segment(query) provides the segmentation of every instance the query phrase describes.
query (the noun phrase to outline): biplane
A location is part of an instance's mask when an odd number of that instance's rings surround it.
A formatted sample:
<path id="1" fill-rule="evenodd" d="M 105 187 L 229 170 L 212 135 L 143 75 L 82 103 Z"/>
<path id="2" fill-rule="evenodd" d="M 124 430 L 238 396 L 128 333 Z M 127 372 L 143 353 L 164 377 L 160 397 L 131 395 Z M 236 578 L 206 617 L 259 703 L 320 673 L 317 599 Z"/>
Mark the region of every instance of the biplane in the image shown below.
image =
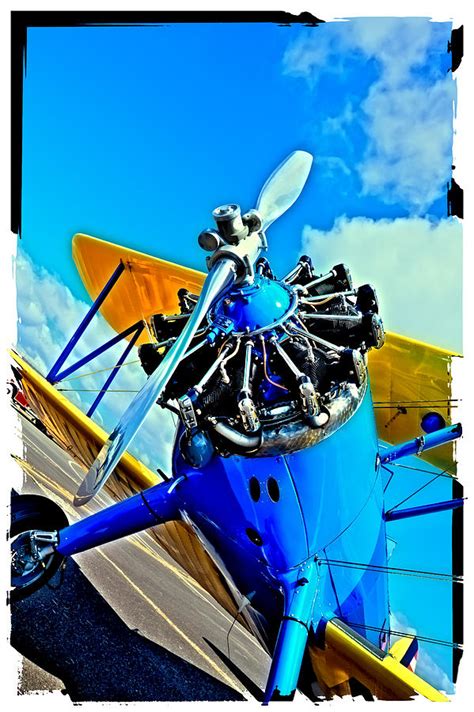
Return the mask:
<path id="1" fill-rule="evenodd" d="M 461 426 L 450 421 L 451 353 L 393 333 L 385 334 L 375 290 L 369 283 L 355 288 L 348 268 L 343 263 L 319 273 L 305 255 L 283 279 L 277 279 L 263 253 L 267 247 L 266 230 L 298 199 L 311 169 L 312 155 L 296 150 L 274 171 L 261 190 L 255 209 L 243 214 L 236 203 L 214 209 L 215 227 L 199 234 L 199 245 L 208 252 L 206 274 L 79 233 L 73 239 L 73 258 L 93 304 L 45 378 L 17 353 L 13 354 L 26 397 L 51 436 L 74 456 L 87 471 L 73 503 L 81 508 L 104 486 L 117 502 L 70 525 L 61 509 L 46 498 L 21 495 L 12 500 L 12 598 L 26 596 L 51 578 L 64 558 L 148 528 L 162 547 L 256 637 L 272 659 L 263 702 L 293 699 L 305 655 L 325 697 L 350 694 L 355 681 L 377 699 L 409 699 L 417 694 L 437 702 L 448 698 L 415 673 L 416 636 L 390 640 L 387 523 L 460 508 L 463 497 L 418 506 L 387 508 L 383 492 L 386 469 L 402 457 L 417 456 L 445 471 L 454 467 L 453 443 L 461 434 Z M 177 414 L 171 476 L 162 478 L 126 451 L 150 409 L 159 407 Z M 110 436 L 92 420 L 93 414 L 134 346 L 148 377 Z M 126 347 L 86 415 L 56 389 L 61 381 L 123 339 Z M 117 335 L 74 364 L 65 363 L 98 310 Z M 392 410 L 374 409 L 374 401 Z"/>

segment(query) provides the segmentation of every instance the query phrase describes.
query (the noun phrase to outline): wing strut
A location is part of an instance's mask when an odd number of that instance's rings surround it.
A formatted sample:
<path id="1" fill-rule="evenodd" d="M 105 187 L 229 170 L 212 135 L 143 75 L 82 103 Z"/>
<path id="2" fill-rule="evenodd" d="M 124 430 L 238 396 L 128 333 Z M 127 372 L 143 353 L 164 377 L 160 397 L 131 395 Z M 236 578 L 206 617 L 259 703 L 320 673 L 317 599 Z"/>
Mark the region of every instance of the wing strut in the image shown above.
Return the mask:
<path id="1" fill-rule="evenodd" d="M 380 453 L 380 458 L 381 464 L 386 464 L 397 460 L 406 456 L 419 454 L 424 451 L 441 445 L 459 438 L 462 434 L 462 427 L 460 423 L 446 427 L 425 435 L 417 437 L 413 439 L 386 449 Z"/>
<path id="2" fill-rule="evenodd" d="M 393 521 L 437 512 L 450 510 L 458 508 L 464 504 L 464 497 L 455 499 L 408 508 L 399 510 L 395 509 L 385 512 L 384 517 L 385 521 Z"/>
<path id="3" fill-rule="evenodd" d="M 51 369 L 47 376 L 47 379 L 51 384 L 58 380 L 57 377 L 61 368 L 97 312 L 125 269 L 122 260 L 118 265 L 109 279 L 92 305 Z"/>

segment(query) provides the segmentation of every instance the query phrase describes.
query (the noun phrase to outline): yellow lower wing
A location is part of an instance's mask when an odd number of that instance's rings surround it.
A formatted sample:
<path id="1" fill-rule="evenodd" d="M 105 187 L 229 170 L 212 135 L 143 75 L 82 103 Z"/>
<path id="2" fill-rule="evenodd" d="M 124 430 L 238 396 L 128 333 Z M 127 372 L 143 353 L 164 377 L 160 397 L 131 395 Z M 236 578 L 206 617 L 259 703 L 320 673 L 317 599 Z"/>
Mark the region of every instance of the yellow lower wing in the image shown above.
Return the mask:
<path id="1" fill-rule="evenodd" d="M 65 397 L 21 357 L 12 350 L 11 355 L 16 362 L 22 377 L 22 387 L 29 404 L 51 435 L 61 447 L 67 451 L 84 467 L 85 471 L 89 469 L 107 438 L 108 434 Z M 115 470 L 115 477 L 111 480 L 124 484 L 128 495 L 158 483 L 161 479 L 144 465 L 126 452 Z"/>
<path id="2" fill-rule="evenodd" d="M 84 467 L 85 472 L 89 469 L 107 438 L 108 434 L 61 394 L 33 368 L 15 352 L 10 352 L 21 374 L 23 390 L 31 407 L 43 423 L 54 440 Z M 177 563 L 181 566 L 233 616 L 237 616 L 237 607 L 234 595 L 214 562 L 205 550 L 190 525 L 183 521 L 172 521 L 152 528 L 150 532 Z M 121 500 L 141 490 L 158 483 L 162 479 L 128 453 L 125 452 L 105 486 L 106 491 L 116 500 Z M 247 620 L 239 616 L 238 620 L 251 630 Z"/>
<path id="3" fill-rule="evenodd" d="M 323 689 L 341 694 L 349 693 L 348 680 L 354 676 L 380 699 L 408 699 L 415 694 L 421 694 L 431 700 L 443 701 L 447 698 L 401 664 L 395 655 L 383 653 L 336 619 L 326 625 L 325 650 L 310 646 L 310 655 L 314 670 Z M 408 397 L 402 381 L 405 376 L 411 384 L 410 389 L 421 388 L 425 396 L 447 396 L 450 388 L 450 354 L 389 333 L 383 360 L 381 351 L 370 358 L 370 365 L 374 400 L 395 399 L 401 395 Z M 56 441 L 87 469 L 93 463 L 108 434 L 68 400 L 20 356 L 12 352 L 22 377 L 22 387 L 31 406 Z M 187 522 L 176 521 L 154 527 L 152 533 L 167 552 L 179 564 L 232 615 L 238 615 L 235 595 Z M 159 482 L 158 476 L 126 452 L 122 457 L 105 489 L 117 500 Z M 384 439 L 397 441 L 411 437 L 419 432 L 419 419 L 423 409 L 419 408 L 406 416 L 400 416 L 398 427 L 393 426 L 384 433 L 384 415 L 377 417 L 380 433 Z M 254 632 L 251 622 L 240 616 L 241 622 Z"/>
<path id="4" fill-rule="evenodd" d="M 445 702 L 449 700 L 446 696 L 403 665 L 390 653 L 385 653 L 371 644 L 367 640 L 337 619 L 332 619 L 326 624 L 324 650 L 314 645 L 310 646 L 310 657 L 314 671 L 322 687 L 327 691 L 334 690 L 336 694 L 344 693 L 344 685 L 351 678 L 355 678 L 372 692 L 380 700 L 407 700 L 418 694 L 432 701 Z"/>

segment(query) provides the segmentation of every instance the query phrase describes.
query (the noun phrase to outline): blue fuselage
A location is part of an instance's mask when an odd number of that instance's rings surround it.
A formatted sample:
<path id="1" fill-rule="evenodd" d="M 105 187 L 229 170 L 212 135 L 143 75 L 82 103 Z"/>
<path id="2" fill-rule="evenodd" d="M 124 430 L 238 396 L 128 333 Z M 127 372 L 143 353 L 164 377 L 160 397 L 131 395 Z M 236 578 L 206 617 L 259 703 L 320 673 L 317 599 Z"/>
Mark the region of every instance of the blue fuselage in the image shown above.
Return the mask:
<path id="1" fill-rule="evenodd" d="M 386 544 L 383 517 L 383 489 L 377 455 L 377 439 L 370 392 L 369 388 L 355 414 L 337 431 L 316 445 L 296 452 L 275 457 L 214 456 L 208 465 L 197 470 L 187 464 L 176 446 L 174 453 L 174 477 L 186 476 L 175 490 L 182 516 L 192 523 L 204 544 L 233 585 L 244 595 L 251 595 L 252 608 L 265 617 L 268 640 L 273 641 L 282 615 L 283 602 L 282 597 L 286 580 L 305 563 L 316 560 L 319 580 L 312 620 L 315 627 L 322 615 L 336 615 L 359 626 L 384 627 L 388 614 L 388 595 L 386 574 L 341 565 L 336 562 L 386 565 Z M 358 627 L 373 643 L 382 644 L 379 635 Z"/>
<path id="2" fill-rule="evenodd" d="M 235 399 L 242 390 L 245 396 L 256 395 L 266 406 L 271 418 L 262 428 L 258 447 L 248 448 L 248 455 L 230 454 L 226 457 L 213 448 L 197 458 L 205 434 L 194 426 L 179 426 L 174 445 L 172 483 L 162 483 L 100 514 L 95 515 L 60 532 L 59 553 L 75 553 L 94 541 L 95 545 L 171 519 L 181 518 L 190 524 L 234 592 L 238 607 L 248 598 L 244 616 L 273 657 L 264 699 L 290 695 L 296 686 L 309 631 L 323 620 L 337 616 L 382 648 L 387 643 L 375 629 L 387 627 L 388 607 L 387 564 L 382 482 L 376 428 L 366 370 L 357 383 L 352 370 L 326 399 L 327 419 L 315 422 L 308 417 L 307 392 L 299 388 L 310 379 L 293 363 L 287 374 L 288 385 L 282 386 L 278 358 L 273 369 L 267 346 L 293 338 L 287 328 L 302 326 L 297 313 L 298 291 L 282 283 L 257 274 L 252 282 L 230 290 L 208 313 L 211 343 L 224 331 L 234 338 L 250 339 L 257 362 L 263 364 L 263 377 L 243 386 L 245 378 L 235 377 Z M 299 410 L 285 419 L 275 420 L 274 409 L 295 408 L 290 403 L 296 396 Z M 253 439 L 233 429 L 234 436 L 247 443 Z M 306 331 L 302 332 L 308 348 L 308 360 L 312 357 Z M 333 344 L 333 352 L 341 355 L 342 348 Z M 212 411 L 206 427 L 213 427 Z M 285 352 L 280 348 L 276 356 L 283 359 Z M 214 419 L 217 428 L 223 419 Z"/>

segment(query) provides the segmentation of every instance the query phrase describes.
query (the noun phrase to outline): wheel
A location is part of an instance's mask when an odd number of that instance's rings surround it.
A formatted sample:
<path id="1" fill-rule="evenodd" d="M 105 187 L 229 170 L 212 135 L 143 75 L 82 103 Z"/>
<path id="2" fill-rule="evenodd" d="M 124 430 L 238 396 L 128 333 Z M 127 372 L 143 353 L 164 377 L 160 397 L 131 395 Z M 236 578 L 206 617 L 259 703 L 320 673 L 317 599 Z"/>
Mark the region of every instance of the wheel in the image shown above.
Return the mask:
<path id="1" fill-rule="evenodd" d="M 10 530 L 11 552 L 11 581 L 10 600 L 15 601 L 26 597 L 44 585 L 56 573 L 64 558 L 55 550 L 40 560 L 34 558 L 31 546 L 31 540 L 28 532 L 32 530 L 55 531 L 68 525 L 68 521 L 62 509 L 52 501 L 39 495 L 20 495 L 14 494 L 11 500 L 11 525 Z"/>
<path id="2" fill-rule="evenodd" d="M 43 422 L 37 418 L 34 419 L 34 424 L 37 429 L 44 434 L 47 435 L 48 433 L 47 429 Z"/>

